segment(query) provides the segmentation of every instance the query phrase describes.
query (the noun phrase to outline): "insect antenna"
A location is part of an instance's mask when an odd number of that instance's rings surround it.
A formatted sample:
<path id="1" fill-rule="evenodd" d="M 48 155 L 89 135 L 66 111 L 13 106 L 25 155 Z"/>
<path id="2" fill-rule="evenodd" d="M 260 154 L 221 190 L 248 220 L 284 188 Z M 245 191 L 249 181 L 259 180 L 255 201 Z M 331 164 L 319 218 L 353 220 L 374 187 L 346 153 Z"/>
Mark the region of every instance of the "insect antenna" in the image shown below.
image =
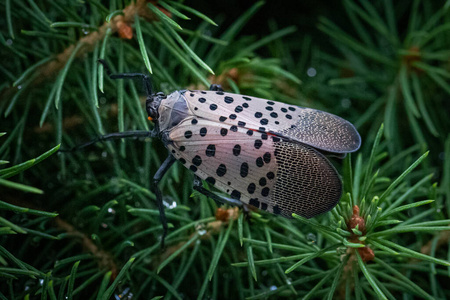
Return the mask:
<path id="1" fill-rule="evenodd" d="M 116 79 L 135 78 L 142 78 L 143 80 L 147 95 L 147 97 L 153 96 L 153 92 L 152 85 L 150 80 L 150 76 L 147 75 L 142 73 L 128 73 L 112 74 L 112 73 L 106 61 L 102 59 L 99 59 L 98 62 L 101 63 L 106 71 L 107 75 L 112 79 Z"/>

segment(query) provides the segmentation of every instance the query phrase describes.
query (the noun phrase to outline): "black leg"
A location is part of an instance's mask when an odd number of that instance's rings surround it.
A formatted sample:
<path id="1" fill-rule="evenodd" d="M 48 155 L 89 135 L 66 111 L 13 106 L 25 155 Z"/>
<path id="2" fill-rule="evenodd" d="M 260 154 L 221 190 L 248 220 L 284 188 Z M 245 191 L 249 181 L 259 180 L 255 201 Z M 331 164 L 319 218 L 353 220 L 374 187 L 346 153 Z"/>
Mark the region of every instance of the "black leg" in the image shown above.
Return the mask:
<path id="1" fill-rule="evenodd" d="M 212 84 L 209 89 L 209 90 L 214 91 L 224 91 L 221 85 L 216 84 Z"/>
<path id="2" fill-rule="evenodd" d="M 148 75 L 140 73 L 130 73 L 112 74 L 112 73 L 108 65 L 105 60 L 99 59 L 98 62 L 102 64 L 105 69 L 108 76 L 112 79 L 136 78 L 140 78 L 139 77 L 143 79 L 147 94 L 148 97 L 152 95 L 153 94 L 152 90 L 152 86 L 150 81 L 150 77 Z"/>
<path id="3" fill-rule="evenodd" d="M 210 191 L 204 188 L 203 188 L 201 179 L 197 176 L 195 176 L 194 179 L 194 184 L 193 186 L 194 190 L 195 190 L 208 197 L 220 204 L 228 204 L 234 206 L 240 207 L 245 206 L 243 205 L 245 204 L 238 200 L 226 197 L 223 196 Z"/>
<path id="4" fill-rule="evenodd" d="M 76 146 L 71 149 L 61 149 L 58 151 L 63 152 L 71 152 L 80 150 L 96 143 L 114 139 L 131 138 L 148 137 L 153 138 L 157 136 L 157 133 L 154 131 L 144 131 L 138 130 L 136 131 L 128 131 L 108 134 L 100 136 L 86 143 Z"/>
<path id="5" fill-rule="evenodd" d="M 162 198 L 162 194 L 158 186 L 159 183 L 165 174 L 176 160 L 173 156 L 169 154 L 165 161 L 163 162 L 153 178 L 153 186 L 156 197 L 158 207 L 160 215 L 160 220 L 162 224 L 163 228 L 163 232 L 161 240 L 161 248 L 164 249 L 164 241 L 167 234 L 168 227 Z"/>

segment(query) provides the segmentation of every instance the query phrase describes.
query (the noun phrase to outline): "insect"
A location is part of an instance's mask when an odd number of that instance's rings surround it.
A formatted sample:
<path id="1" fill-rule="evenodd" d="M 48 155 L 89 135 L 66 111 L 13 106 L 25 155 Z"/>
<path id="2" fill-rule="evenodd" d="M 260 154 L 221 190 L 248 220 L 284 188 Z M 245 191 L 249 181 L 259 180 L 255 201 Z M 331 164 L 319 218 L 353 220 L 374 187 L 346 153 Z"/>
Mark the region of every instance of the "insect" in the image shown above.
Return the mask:
<path id="1" fill-rule="evenodd" d="M 167 231 L 167 223 L 165 218 L 161 192 L 158 187 L 158 183 L 173 163 L 177 160 L 195 174 L 194 189 L 218 201 L 249 205 L 274 214 L 289 218 L 295 213 L 308 219 L 330 210 L 338 203 L 342 192 L 342 185 L 338 172 L 324 155 L 344 156 L 359 149 L 361 142 L 360 135 L 351 123 L 335 115 L 318 110 L 290 105 L 266 99 L 224 92 L 220 86 L 214 85 L 207 91 L 180 90 L 167 95 L 160 93 L 152 93 L 150 82 L 146 75 L 136 73 L 112 74 L 104 61 L 100 61 L 112 79 L 142 77 L 147 90 L 146 109 L 150 120 L 155 124 L 153 131 L 124 133 L 119 136 L 148 136 L 160 138 L 169 151 L 169 155 L 154 176 L 153 183 L 164 231 L 163 238 Z M 203 188 L 201 179 L 218 190 L 230 196 L 226 197 Z"/>

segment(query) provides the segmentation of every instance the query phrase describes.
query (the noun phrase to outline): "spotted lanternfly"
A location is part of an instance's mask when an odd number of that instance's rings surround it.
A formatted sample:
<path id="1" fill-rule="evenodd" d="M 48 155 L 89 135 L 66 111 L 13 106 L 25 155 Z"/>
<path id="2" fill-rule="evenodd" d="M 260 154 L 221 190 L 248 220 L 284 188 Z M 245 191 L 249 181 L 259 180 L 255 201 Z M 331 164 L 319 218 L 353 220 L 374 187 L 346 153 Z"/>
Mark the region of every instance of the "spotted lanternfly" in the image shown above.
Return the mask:
<path id="1" fill-rule="evenodd" d="M 338 203 L 342 192 L 342 185 L 338 172 L 324 155 L 344 156 L 359 149 L 361 141 L 359 133 L 351 123 L 335 115 L 317 110 L 249 96 L 224 92 L 219 86 L 213 85 L 209 91 L 187 90 L 176 91 L 167 96 L 162 93 L 152 94 L 147 76 L 140 74 L 111 74 L 105 63 L 101 61 L 111 78 L 143 77 L 147 88 L 146 109 L 150 119 L 154 122 L 155 126 L 152 132 L 140 134 L 160 138 L 169 151 L 169 155 L 154 177 L 154 184 L 164 228 L 166 227 L 161 193 L 158 188 L 157 184 L 176 159 L 195 174 L 194 189 L 218 200 L 240 204 L 247 204 L 268 212 L 290 218 L 293 213 L 308 218 L 313 217 L 330 210 Z M 200 178 L 220 191 L 228 194 L 230 198 L 222 197 L 203 188 Z"/>

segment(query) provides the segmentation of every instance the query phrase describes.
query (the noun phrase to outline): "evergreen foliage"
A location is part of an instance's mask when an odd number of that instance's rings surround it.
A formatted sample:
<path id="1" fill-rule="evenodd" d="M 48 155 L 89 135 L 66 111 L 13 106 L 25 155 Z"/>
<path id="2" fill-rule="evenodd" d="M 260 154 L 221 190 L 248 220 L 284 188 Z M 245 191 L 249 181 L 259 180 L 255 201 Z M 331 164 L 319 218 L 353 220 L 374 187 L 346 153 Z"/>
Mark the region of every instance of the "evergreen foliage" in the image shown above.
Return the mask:
<path id="1" fill-rule="evenodd" d="M 1 0 L 0 119 L 0 299 L 260 299 L 283 298 L 370 299 L 450 299 L 448 281 L 450 274 L 450 98 L 450 18 L 448 1 L 327 1 L 283 6 L 278 1 L 256 2 L 228 1 L 212 5 L 207 1 L 87 1 Z M 146 119 L 144 89 L 139 80 L 111 80 L 97 60 L 106 59 L 114 72 L 140 72 L 151 74 L 154 90 L 168 93 L 177 89 L 207 89 L 211 83 L 221 84 L 225 90 L 320 109 L 339 115 L 356 124 L 364 142 L 360 151 L 341 160 L 332 159 L 342 175 L 345 191 L 339 204 L 330 212 L 310 220 L 297 216 L 290 220 L 253 210 L 248 217 L 236 208 L 219 206 L 212 200 L 192 191 L 192 173 L 175 163 L 161 183 L 169 226 L 165 250 L 160 250 L 161 226 L 150 180 L 168 153 L 159 140 L 116 140 L 95 145 L 79 151 L 61 152 L 107 133 L 151 129 L 153 124 Z"/>

